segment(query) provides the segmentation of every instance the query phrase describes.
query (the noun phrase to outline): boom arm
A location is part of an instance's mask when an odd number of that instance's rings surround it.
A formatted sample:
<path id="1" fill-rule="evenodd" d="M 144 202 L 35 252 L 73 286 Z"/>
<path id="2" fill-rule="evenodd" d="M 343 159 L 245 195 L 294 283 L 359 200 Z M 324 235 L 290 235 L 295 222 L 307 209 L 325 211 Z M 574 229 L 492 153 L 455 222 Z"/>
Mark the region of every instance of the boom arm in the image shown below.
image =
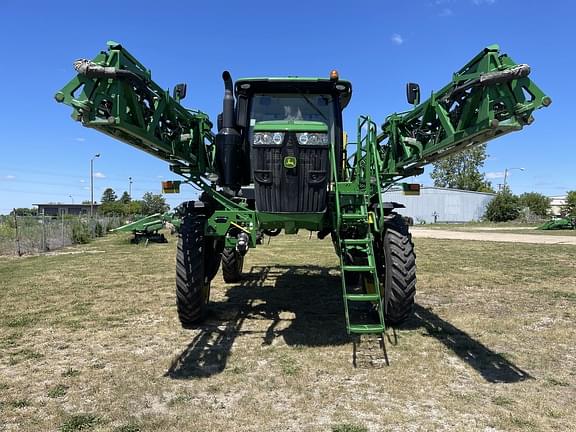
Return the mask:
<path id="1" fill-rule="evenodd" d="M 74 67 L 79 74 L 55 95 L 56 100 L 73 108 L 72 118 L 81 122 L 85 126 L 93 128 L 169 162 L 179 172 L 201 175 L 213 171 L 213 135 L 211 131 L 212 125 L 207 115 L 199 111 L 188 110 L 179 103 L 180 96 L 173 97 L 151 80 L 151 73 L 119 44 L 114 42 L 108 42 L 108 51 L 103 51 L 91 61 L 82 59 L 75 62 Z"/>
<path id="2" fill-rule="evenodd" d="M 382 133 L 377 137 L 381 166 L 380 171 L 383 183 L 388 184 L 405 177 L 421 174 L 425 165 L 472 146 L 484 143 L 496 137 L 519 130 L 535 121 L 531 113 L 536 109 L 550 105 L 551 101 L 528 77 L 530 70 L 529 65 L 517 65 L 508 55 L 500 54 L 498 45 L 492 45 L 482 51 L 453 76 L 452 82 L 410 111 L 403 113 L 390 115 L 382 126 Z"/>

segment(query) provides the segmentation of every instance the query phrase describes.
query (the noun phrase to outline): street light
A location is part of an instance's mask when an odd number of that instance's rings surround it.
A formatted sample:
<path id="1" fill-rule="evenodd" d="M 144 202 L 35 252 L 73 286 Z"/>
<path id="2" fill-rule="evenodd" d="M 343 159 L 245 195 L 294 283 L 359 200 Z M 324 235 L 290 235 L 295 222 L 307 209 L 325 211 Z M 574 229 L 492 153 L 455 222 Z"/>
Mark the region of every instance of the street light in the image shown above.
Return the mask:
<path id="1" fill-rule="evenodd" d="M 506 187 L 506 183 L 508 174 L 508 170 L 509 171 L 516 169 L 524 172 L 525 168 L 506 168 L 505 171 L 504 179 L 503 184 L 503 188 L 505 189 Z"/>
<path id="2" fill-rule="evenodd" d="M 73 205 L 74 203 L 74 199 L 72 195 L 70 193 L 69 196 L 71 198 L 72 202 Z"/>
<path id="3" fill-rule="evenodd" d="M 91 158 L 90 163 L 90 169 L 91 189 L 90 212 L 91 219 L 93 216 L 93 208 L 94 200 L 93 195 L 94 191 L 93 182 L 94 184 L 93 171 L 93 165 L 94 159 L 99 158 L 101 154 L 97 153 L 99 154 L 95 154 L 93 158 Z"/>
<path id="4" fill-rule="evenodd" d="M 132 198 L 131 195 L 132 178 L 133 177 L 129 177 L 129 195 L 130 199 Z"/>

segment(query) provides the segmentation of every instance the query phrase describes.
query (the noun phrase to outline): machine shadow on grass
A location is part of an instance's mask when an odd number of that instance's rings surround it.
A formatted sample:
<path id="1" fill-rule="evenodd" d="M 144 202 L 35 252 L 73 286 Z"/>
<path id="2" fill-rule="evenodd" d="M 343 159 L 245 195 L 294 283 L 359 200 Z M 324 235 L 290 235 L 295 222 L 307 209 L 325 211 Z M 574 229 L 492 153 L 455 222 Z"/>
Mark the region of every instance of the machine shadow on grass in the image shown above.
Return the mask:
<path id="1" fill-rule="evenodd" d="M 345 325 L 339 275 L 336 269 L 311 265 L 309 266 L 253 266 L 240 284 L 230 285 L 226 292 L 227 300 L 211 303 L 208 316 L 204 324 L 198 326 L 199 332 L 180 356 L 174 360 L 166 375 L 176 379 L 207 377 L 224 371 L 234 340 L 240 336 L 255 334 L 262 336 L 262 345 L 270 345 L 276 337 L 283 337 L 287 345 L 318 346 L 347 344 L 351 340 L 345 329 Z M 261 320 L 272 321 L 266 329 L 256 328 Z M 280 318 L 285 314 L 290 315 L 290 321 Z M 247 320 L 251 321 L 249 325 L 244 325 Z"/>
<path id="2" fill-rule="evenodd" d="M 502 355 L 493 351 L 466 333 L 443 319 L 428 309 L 416 304 L 414 310 L 414 315 L 400 329 L 411 330 L 419 328 L 426 330 L 426 336 L 433 337 L 443 344 L 461 359 L 472 367 L 487 381 L 493 383 L 512 383 L 534 378 L 532 376 L 508 360 Z"/>
<path id="3" fill-rule="evenodd" d="M 233 285 L 226 292 L 228 300 L 210 304 L 210 311 L 204 324 L 197 327 L 199 332 L 185 349 L 172 363 L 165 375 L 175 379 L 188 379 L 209 377 L 224 371 L 236 337 L 251 335 L 261 335 L 263 345 L 271 345 L 275 338 L 282 337 L 287 345 L 310 347 L 349 344 L 353 339 L 346 333 L 341 292 L 340 277 L 337 270 L 313 265 L 301 266 L 255 266 L 246 274 L 241 284 Z M 411 330 L 422 329 L 426 331 L 426 335 L 434 337 L 477 371 L 486 381 L 494 383 L 523 381 L 531 376 L 502 356 L 495 352 L 427 309 L 417 304 L 412 318 L 398 330 Z M 272 321 L 266 329 L 256 328 L 259 320 Z"/>

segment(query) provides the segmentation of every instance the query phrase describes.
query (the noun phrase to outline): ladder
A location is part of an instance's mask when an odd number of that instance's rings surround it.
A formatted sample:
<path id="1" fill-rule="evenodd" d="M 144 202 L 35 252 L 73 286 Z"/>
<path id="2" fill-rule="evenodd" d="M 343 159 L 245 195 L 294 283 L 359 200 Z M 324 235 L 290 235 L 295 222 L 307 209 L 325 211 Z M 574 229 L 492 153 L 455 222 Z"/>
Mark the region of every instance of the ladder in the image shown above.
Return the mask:
<path id="1" fill-rule="evenodd" d="M 378 274 L 373 246 L 373 236 L 370 229 L 370 225 L 373 220 L 373 216 L 368 210 L 367 196 L 360 192 L 343 192 L 347 185 L 337 183 L 335 189 L 337 206 L 339 205 L 340 226 L 338 232 L 338 244 L 339 248 L 342 291 L 345 309 L 346 326 L 349 334 L 381 334 L 385 333 L 384 312 L 384 304 L 380 291 Z M 378 318 L 377 322 L 356 322 L 351 319 L 350 306 L 354 302 L 360 302 L 369 303 L 375 306 Z M 362 233 L 360 237 L 352 236 L 346 233 Z"/>
<path id="2" fill-rule="evenodd" d="M 347 160 L 347 166 L 341 178 L 336 178 L 337 169 L 334 148 L 331 149 L 333 191 L 334 195 L 333 208 L 336 242 L 340 259 L 341 281 L 347 333 L 360 336 L 354 339 L 354 361 L 356 365 L 356 343 L 361 335 L 371 334 L 380 335 L 386 365 L 388 361 L 384 342 L 386 329 L 384 317 L 385 302 L 381 295 L 377 264 L 373 245 L 374 239 L 373 232 L 381 232 L 381 188 L 379 177 L 380 156 L 377 149 L 377 141 L 376 126 L 369 117 L 360 117 L 358 124 L 358 138 L 355 156 Z M 370 205 L 372 196 L 377 196 L 377 206 L 371 212 Z M 357 310 L 357 306 L 366 306 L 367 314 Z"/>

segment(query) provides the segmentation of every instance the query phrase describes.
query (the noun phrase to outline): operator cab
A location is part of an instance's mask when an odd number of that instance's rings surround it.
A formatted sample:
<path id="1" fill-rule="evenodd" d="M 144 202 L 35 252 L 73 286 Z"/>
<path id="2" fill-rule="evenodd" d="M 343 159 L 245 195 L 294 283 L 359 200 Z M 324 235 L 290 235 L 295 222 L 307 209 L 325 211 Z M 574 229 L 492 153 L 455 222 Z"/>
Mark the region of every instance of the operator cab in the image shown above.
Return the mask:
<path id="1" fill-rule="evenodd" d="M 251 78 L 238 80 L 235 85 L 236 107 L 236 129 L 241 134 L 238 170 L 241 185 L 254 184 L 256 210 L 269 213 L 323 213 L 326 209 L 331 170 L 330 150 L 333 146 L 337 167 L 341 167 L 344 150 L 342 135 L 342 111 L 350 101 L 352 91 L 350 82 L 337 80 L 333 79 L 292 77 L 280 78 Z"/>

